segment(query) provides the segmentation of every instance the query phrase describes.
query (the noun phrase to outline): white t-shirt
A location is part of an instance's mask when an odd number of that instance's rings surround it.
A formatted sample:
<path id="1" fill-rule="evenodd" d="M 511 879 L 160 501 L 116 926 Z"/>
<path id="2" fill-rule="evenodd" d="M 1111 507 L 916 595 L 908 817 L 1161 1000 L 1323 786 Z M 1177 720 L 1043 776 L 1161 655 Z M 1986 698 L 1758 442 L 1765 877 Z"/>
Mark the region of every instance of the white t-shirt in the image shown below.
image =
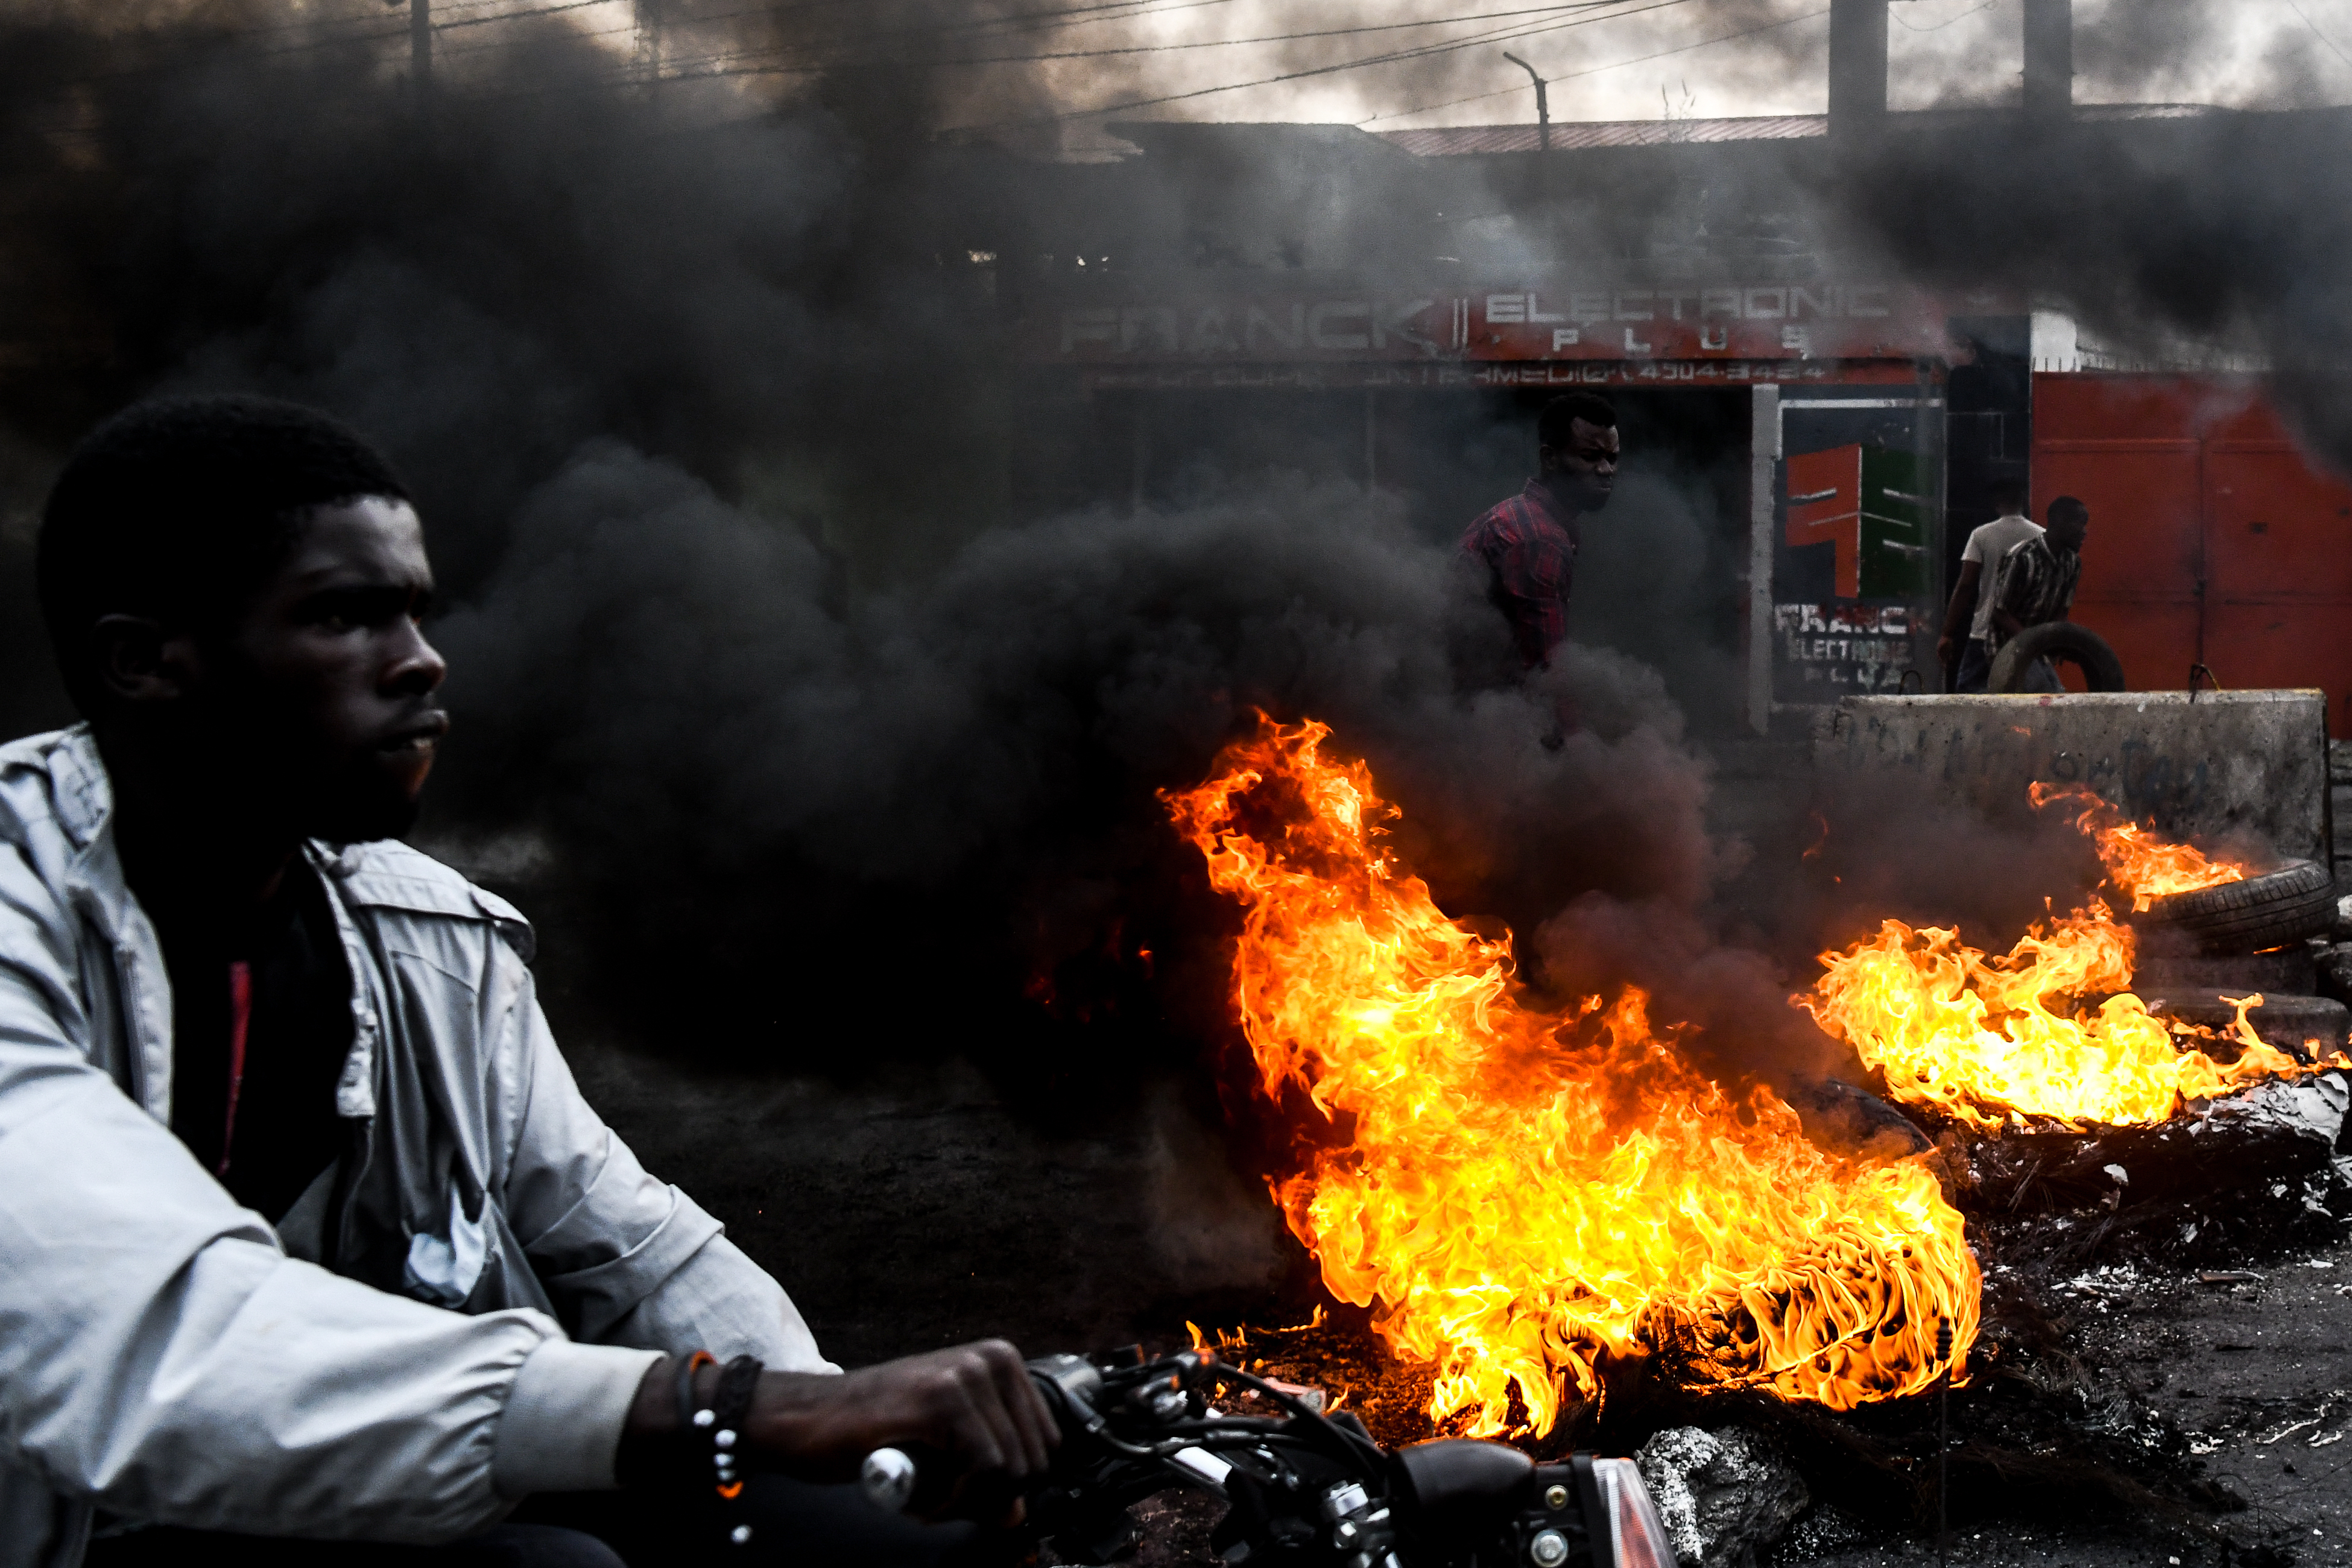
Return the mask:
<path id="1" fill-rule="evenodd" d="M 1969 632 L 1972 638 L 1990 639 L 1990 617 L 1997 596 L 1999 568 L 2009 551 L 2020 542 L 2041 537 L 2046 530 L 2021 515 L 2011 513 L 1973 529 L 1963 550 L 1962 562 L 1979 564 L 1977 601 Z"/>

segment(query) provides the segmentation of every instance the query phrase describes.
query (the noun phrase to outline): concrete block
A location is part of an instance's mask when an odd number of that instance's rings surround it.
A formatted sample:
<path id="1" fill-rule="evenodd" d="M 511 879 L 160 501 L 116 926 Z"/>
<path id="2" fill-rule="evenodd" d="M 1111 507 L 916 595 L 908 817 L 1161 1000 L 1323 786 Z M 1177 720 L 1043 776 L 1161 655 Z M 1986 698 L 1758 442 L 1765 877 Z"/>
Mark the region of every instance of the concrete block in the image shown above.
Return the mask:
<path id="1" fill-rule="evenodd" d="M 1812 757 L 1816 784 L 1832 795 L 1843 783 L 1916 781 L 1919 790 L 1940 804 L 1966 805 L 1990 822 L 2030 819 L 2030 784 L 2085 785 L 2133 817 L 2176 839 L 2210 843 L 2251 834 L 2283 856 L 2327 862 L 2330 774 L 2325 693 L 2311 689 L 2199 693 L 2146 692 L 2002 696 L 1848 697 L 1813 721 Z"/>

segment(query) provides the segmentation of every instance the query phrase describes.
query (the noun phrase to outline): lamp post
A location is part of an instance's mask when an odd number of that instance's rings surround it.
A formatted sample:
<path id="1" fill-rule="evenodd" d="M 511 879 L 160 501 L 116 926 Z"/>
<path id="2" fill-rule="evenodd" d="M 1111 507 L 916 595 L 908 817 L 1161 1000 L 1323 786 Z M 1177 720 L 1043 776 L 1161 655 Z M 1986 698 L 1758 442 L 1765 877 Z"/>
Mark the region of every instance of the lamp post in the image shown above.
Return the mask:
<path id="1" fill-rule="evenodd" d="M 1549 148 L 1548 95 L 1547 84 L 1531 65 L 1506 50 L 1505 58 L 1526 70 L 1533 82 L 1536 92 L 1539 124 L 1539 149 L 1548 153 Z"/>

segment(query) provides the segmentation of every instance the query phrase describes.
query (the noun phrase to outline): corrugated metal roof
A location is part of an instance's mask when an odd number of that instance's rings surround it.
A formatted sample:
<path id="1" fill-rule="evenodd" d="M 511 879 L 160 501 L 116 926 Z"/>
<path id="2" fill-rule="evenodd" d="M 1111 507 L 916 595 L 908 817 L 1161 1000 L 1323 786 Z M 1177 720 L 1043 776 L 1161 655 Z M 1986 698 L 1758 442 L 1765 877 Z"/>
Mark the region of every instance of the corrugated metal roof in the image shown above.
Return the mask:
<path id="1" fill-rule="evenodd" d="M 1821 138 L 1828 133 L 1826 114 L 1626 121 L 1561 121 L 1550 125 L 1550 146 L 1555 150 Z M 1405 151 L 1423 157 L 1538 152 L 1540 131 L 1535 123 L 1397 130 L 1370 132 Z M 2193 118 L 2225 112 L 2211 106 L 2190 104 L 2086 104 L 2074 106 L 2074 118 L 2085 122 Z M 1898 111 L 1888 118 L 1897 127 L 1955 126 L 2015 112 L 1998 109 L 1970 108 Z"/>
<path id="2" fill-rule="evenodd" d="M 1550 128 L 1550 146 L 1556 150 L 1602 147 L 1795 139 L 1826 136 L 1828 121 L 1824 114 L 1707 119 L 1555 122 Z M 1423 157 L 1538 151 L 1540 128 L 1533 124 L 1411 129 L 1373 132 L 1406 151 Z"/>

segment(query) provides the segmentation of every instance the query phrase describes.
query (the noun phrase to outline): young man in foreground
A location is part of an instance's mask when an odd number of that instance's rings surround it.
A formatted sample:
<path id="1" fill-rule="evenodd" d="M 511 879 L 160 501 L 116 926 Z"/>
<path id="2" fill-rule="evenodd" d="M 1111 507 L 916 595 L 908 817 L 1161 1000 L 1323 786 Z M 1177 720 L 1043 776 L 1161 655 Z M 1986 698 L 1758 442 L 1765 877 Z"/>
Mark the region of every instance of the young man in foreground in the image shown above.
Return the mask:
<path id="1" fill-rule="evenodd" d="M 336 1552 L 362 1563 L 611 1565 L 612 1551 L 576 1530 L 500 1524 L 522 1499 L 635 1486 L 663 1531 L 661 1562 L 810 1560 L 807 1537 L 763 1476 L 839 1482 L 877 1446 L 921 1444 L 960 1476 L 950 1510 L 992 1520 L 1049 1459 L 1053 1423 L 1012 1347 L 993 1341 L 839 1374 L 784 1294 L 688 1197 L 650 1176 L 581 1099 L 533 995 L 528 925 L 509 905 L 402 844 L 447 721 L 436 699 L 446 668 L 418 627 L 433 587 L 417 515 L 381 458 L 324 416 L 262 400 L 203 398 L 138 406 L 94 432 L 66 463 L 42 519 L 39 592 L 62 672 L 87 724 L 0 747 L 0 1568 L 72 1568 L 99 1526 L 93 1563 L 176 1563 L 210 1545 L 246 1563 L 316 1560 L 285 1537 L 415 1544 Z M 865 1562 L 936 1557 L 938 1541 L 915 1531 L 854 1548 Z"/>

